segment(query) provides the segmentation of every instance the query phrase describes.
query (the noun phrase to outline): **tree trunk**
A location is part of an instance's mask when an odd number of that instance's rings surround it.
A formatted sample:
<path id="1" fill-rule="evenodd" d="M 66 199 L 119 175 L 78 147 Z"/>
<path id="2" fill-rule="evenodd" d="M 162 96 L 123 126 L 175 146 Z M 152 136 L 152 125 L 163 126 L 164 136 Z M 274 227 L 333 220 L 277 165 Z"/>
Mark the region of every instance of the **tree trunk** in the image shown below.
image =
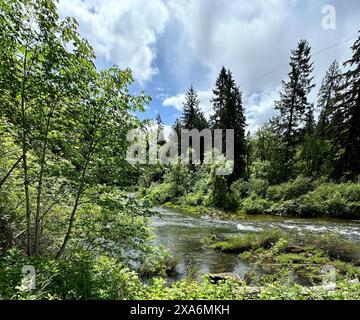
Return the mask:
<path id="1" fill-rule="evenodd" d="M 41 200 L 42 190 L 43 184 L 43 180 L 45 168 L 46 161 L 47 141 L 48 134 L 52 115 L 52 112 L 50 112 L 47 121 L 45 137 L 46 139 L 44 143 L 40 162 L 40 169 L 38 185 L 37 190 L 37 202 L 35 218 L 35 228 L 34 251 L 35 255 L 39 255 L 40 233 L 40 222 Z"/>
<path id="2" fill-rule="evenodd" d="M 24 185 L 25 200 L 26 210 L 26 219 L 27 241 L 27 255 L 30 256 L 31 254 L 31 214 L 30 199 L 29 184 L 30 184 L 28 172 L 27 151 L 28 151 L 26 139 L 27 132 L 26 127 L 26 112 L 25 89 L 27 78 L 26 80 L 27 59 L 27 55 L 28 51 L 27 46 L 24 54 L 23 73 L 22 89 L 21 96 L 21 107 L 22 129 L 22 155 L 23 163 Z"/>
<path id="3" fill-rule="evenodd" d="M 296 89 L 298 82 L 297 76 L 296 76 L 294 84 L 294 92 L 292 93 L 290 111 L 290 117 L 287 130 L 286 139 L 287 140 L 286 142 L 287 144 L 285 152 L 285 158 L 286 164 L 289 162 L 290 158 L 290 150 L 292 146 L 291 145 L 291 133 L 293 129 L 294 114 L 295 110 L 296 93 Z M 289 169 L 287 165 L 286 167 L 287 175 L 289 174 Z"/>
<path id="4" fill-rule="evenodd" d="M 72 230 L 75 219 L 75 217 L 79 204 L 83 191 L 83 181 L 80 185 L 80 186 L 77 193 L 73 210 L 72 210 L 69 222 L 68 229 L 66 234 L 62 245 L 59 251 L 56 256 L 56 258 L 60 258 L 64 253 L 71 235 Z"/>
<path id="5" fill-rule="evenodd" d="M 23 159 L 23 155 L 21 155 L 21 156 L 14 164 L 8 172 L 4 177 L 4 178 L 0 180 L 0 190 L 1 188 L 6 181 L 10 176 L 15 169 L 18 165 Z"/>
<path id="6" fill-rule="evenodd" d="M 56 256 L 56 258 L 60 258 L 64 253 L 71 235 L 73 226 L 75 220 L 75 216 L 79 206 L 80 200 L 84 191 L 84 181 L 87 169 L 88 166 L 90 162 L 91 156 L 94 146 L 94 141 L 92 141 L 89 151 L 88 155 L 81 177 L 80 184 L 76 197 L 73 209 L 71 213 L 67 232 L 64 239 L 63 243 L 59 251 Z"/>

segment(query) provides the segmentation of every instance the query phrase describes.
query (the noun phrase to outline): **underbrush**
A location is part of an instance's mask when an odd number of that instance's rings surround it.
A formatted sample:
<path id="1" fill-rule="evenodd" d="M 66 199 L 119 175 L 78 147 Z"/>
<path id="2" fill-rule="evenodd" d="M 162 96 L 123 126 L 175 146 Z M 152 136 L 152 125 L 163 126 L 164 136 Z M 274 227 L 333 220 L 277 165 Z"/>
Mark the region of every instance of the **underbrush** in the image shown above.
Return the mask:
<path id="1" fill-rule="evenodd" d="M 230 280 L 220 282 L 216 285 L 210 283 L 207 275 L 200 281 L 192 281 L 184 280 L 178 281 L 168 286 L 164 279 L 154 279 L 150 285 L 143 292 L 142 299 L 165 300 L 310 300 L 356 300 L 360 299 L 360 283 L 344 280 L 338 281 L 336 289 L 330 291 L 320 287 L 305 288 L 297 284 L 290 283 L 287 274 L 278 274 L 278 280 L 265 283 L 260 287 L 249 286 L 245 284 Z"/>
<path id="2" fill-rule="evenodd" d="M 170 202 L 184 208 L 196 207 L 220 209 L 229 212 L 237 212 L 241 214 L 264 214 L 309 217 L 330 217 L 360 219 L 360 183 L 336 183 L 319 180 L 312 180 L 303 176 L 299 176 L 294 180 L 276 185 L 269 185 L 267 180 L 256 178 L 246 181 L 242 179 L 235 182 L 228 188 L 223 177 L 211 179 L 202 172 L 198 179 L 193 187 L 181 188 L 177 187 L 169 180 L 161 184 L 154 184 L 144 193 L 154 204 L 159 205 Z"/>
<path id="3" fill-rule="evenodd" d="M 272 273 L 258 277 L 251 276 L 251 267 L 249 272 L 250 281 L 221 280 L 216 284 L 211 283 L 209 275 L 204 275 L 200 281 L 190 277 L 169 284 L 164 273 L 162 277 L 153 275 L 158 274 L 158 266 L 165 264 L 170 256 L 161 250 L 150 255 L 143 269 L 149 279 L 144 283 L 141 279 L 144 273 L 132 271 L 121 262 L 108 256 L 99 256 L 95 257 L 88 252 L 78 252 L 59 260 L 48 258 L 27 258 L 15 249 L 2 254 L 0 261 L 0 292 L 3 299 L 31 299 L 35 300 L 54 299 L 149 300 L 253 300 L 274 299 L 279 300 L 328 299 L 360 299 L 359 268 L 355 265 L 359 254 L 359 248 L 346 243 L 341 243 L 331 235 L 321 237 L 312 245 L 308 243 L 312 238 L 293 237 L 279 230 L 272 230 L 257 234 L 249 234 L 243 237 L 230 237 L 216 244 L 213 238 L 212 248 L 230 252 L 242 252 L 240 257 L 249 259 L 254 267 L 270 265 Z M 336 267 L 336 287 L 329 290 L 321 286 L 305 287 L 292 281 L 291 272 L 300 273 L 305 271 L 311 274 L 313 283 L 317 283 L 321 280 L 319 270 L 323 265 Z M 26 265 L 35 267 L 36 273 L 36 289 L 29 291 L 21 269 Z M 345 256 L 339 256 L 337 252 L 343 252 Z"/>
<path id="4" fill-rule="evenodd" d="M 87 252 L 75 252 L 63 259 L 56 259 L 41 257 L 36 257 L 28 258 L 22 255 L 19 251 L 12 249 L 2 255 L 0 259 L 0 292 L 3 299 L 64 299 L 68 300 L 79 299 L 134 299 L 139 297 L 139 293 L 142 285 L 136 273 L 125 266 L 120 262 L 113 258 L 106 256 L 99 256 L 95 257 Z M 34 268 L 35 274 L 35 290 L 28 290 L 30 278 L 27 279 L 25 274 L 22 271 L 25 266 L 30 266 Z"/>
<path id="5" fill-rule="evenodd" d="M 171 254 L 169 250 L 165 249 L 162 245 L 158 247 L 154 247 L 149 250 L 144 261 L 141 265 L 138 271 L 138 275 L 142 278 L 148 278 L 156 276 L 162 276 L 164 277 L 172 275 L 175 273 L 175 269 L 177 265 L 177 261 L 175 257 Z"/>
<path id="6" fill-rule="evenodd" d="M 298 177 L 296 180 L 282 184 L 268 187 L 265 196 L 252 191 L 249 196 L 242 199 L 238 199 L 239 209 L 247 214 L 266 214 L 298 216 L 307 217 L 321 216 L 360 219 L 360 184 L 352 183 L 343 183 L 339 184 L 331 183 L 324 183 L 318 184 L 316 181 L 312 182 L 309 178 Z"/>

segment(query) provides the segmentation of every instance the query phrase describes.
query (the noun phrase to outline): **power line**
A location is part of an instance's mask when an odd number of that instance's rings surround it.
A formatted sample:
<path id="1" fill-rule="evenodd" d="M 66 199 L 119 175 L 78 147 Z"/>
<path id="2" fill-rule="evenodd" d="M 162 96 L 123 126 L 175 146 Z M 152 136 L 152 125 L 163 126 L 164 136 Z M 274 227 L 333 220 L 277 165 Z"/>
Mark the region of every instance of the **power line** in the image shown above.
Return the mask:
<path id="1" fill-rule="evenodd" d="M 289 64 L 285 64 L 273 70 L 269 71 L 249 80 L 240 83 L 240 86 L 248 83 L 265 77 L 269 75 L 277 72 L 286 68 L 288 68 Z M 334 48 L 340 45 L 355 39 L 359 37 L 357 36 L 355 36 L 337 43 L 331 46 L 320 50 L 312 54 L 312 56 L 315 56 L 320 54 L 324 52 Z"/>

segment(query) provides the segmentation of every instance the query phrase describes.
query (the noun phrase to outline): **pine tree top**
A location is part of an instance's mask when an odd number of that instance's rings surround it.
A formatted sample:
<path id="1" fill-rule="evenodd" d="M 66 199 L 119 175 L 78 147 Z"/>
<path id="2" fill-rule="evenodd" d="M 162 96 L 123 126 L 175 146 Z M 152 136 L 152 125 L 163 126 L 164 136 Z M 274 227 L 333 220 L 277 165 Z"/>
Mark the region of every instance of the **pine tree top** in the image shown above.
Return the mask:
<path id="1" fill-rule="evenodd" d="M 195 129 L 201 130 L 208 127 L 207 122 L 205 119 L 204 115 L 200 108 L 200 101 L 197 92 L 191 84 L 191 88 L 187 91 L 183 105 L 184 107 L 181 122 L 182 127 L 190 130 Z"/>

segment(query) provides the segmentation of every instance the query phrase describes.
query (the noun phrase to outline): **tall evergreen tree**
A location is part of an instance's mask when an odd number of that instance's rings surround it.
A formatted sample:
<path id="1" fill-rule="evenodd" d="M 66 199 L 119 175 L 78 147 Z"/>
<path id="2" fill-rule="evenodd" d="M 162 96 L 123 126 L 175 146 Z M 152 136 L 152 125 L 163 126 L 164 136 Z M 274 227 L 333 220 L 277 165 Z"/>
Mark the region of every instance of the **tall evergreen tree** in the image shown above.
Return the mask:
<path id="1" fill-rule="evenodd" d="M 216 81 L 215 87 L 213 90 L 213 94 L 212 103 L 214 114 L 210 118 L 210 123 L 213 128 L 221 128 L 222 114 L 225 108 L 230 95 L 229 91 L 231 90 L 229 84 L 229 76 L 227 71 L 224 66 L 220 72 Z"/>
<path id="2" fill-rule="evenodd" d="M 186 95 L 185 100 L 183 104 L 184 107 L 182 117 L 181 119 L 182 127 L 183 128 L 191 130 L 193 129 L 197 129 L 200 131 L 208 127 L 208 125 L 203 113 L 200 108 L 200 101 L 198 97 L 198 94 L 192 85 L 191 86 Z"/>
<path id="3" fill-rule="evenodd" d="M 305 40 L 301 40 L 296 49 L 292 50 L 290 60 L 291 72 L 288 74 L 289 78 L 288 82 L 283 81 L 283 90 L 280 94 L 280 100 L 275 103 L 275 107 L 280 113 L 275 122 L 278 132 L 283 138 L 285 142 L 285 169 L 290 176 L 291 164 L 295 147 L 300 140 L 304 126 L 308 123 L 313 111 L 313 105 L 308 100 L 308 95 L 311 91 L 313 87 L 311 74 L 313 70 L 313 65 L 311 62 L 311 49 L 309 43 Z"/>
<path id="4" fill-rule="evenodd" d="M 234 80 L 231 72 L 223 67 L 220 72 L 216 82 L 215 88 L 213 91 L 213 97 L 212 101 L 214 113 L 211 118 L 211 124 L 214 129 L 234 129 L 234 169 L 233 173 L 228 180 L 228 184 L 244 176 L 245 172 L 246 143 L 245 132 L 246 124 L 245 113 L 242 102 L 242 95 Z M 224 148 L 225 143 L 223 143 Z"/>
<path id="5" fill-rule="evenodd" d="M 334 61 L 326 73 L 319 91 L 317 107 L 320 112 L 319 121 L 318 120 L 317 131 L 318 135 L 322 138 L 329 138 L 329 134 L 332 128 L 334 117 L 338 110 L 336 102 L 336 97 L 339 91 L 340 86 L 341 82 L 341 73 L 338 62 Z"/>
<path id="6" fill-rule="evenodd" d="M 353 54 L 352 58 L 344 63 L 344 66 L 349 67 L 349 70 L 343 75 L 344 79 L 344 84 L 341 88 L 338 100 L 340 110 L 335 120 L 339 123 L 339 131 L 337 136 L 341 143 L 342 148 L 339 150 L 340 154 L 338 158 L 336 170 L 338 173 L 342 173 L 348 178 L 357 178 L 360 174 L 360 100 L 360 35 L 352 47 Z"/>
<path id="7" fill-rule="evenodd" d="M 208 123 L 203 113 L 200 108 L 200 101 L 197 92 L 191 84 L 191 88 L 187 91 L 185 99 L 183 106 L 184 107 L 182 116 L 181 121 L 181 125 L 183 129 L 187 129 L 189 130 L 196 129 L 200 131 L 204 129 L 209 127 Z M 202 162 L 204 158 L 204 142 L 201 138 L 200 147 L 200 161 Z M 192 149 L 192 138 L 190 138 L 189 145 Z M 196 168 L 193 166 L 190 167 L 194 170 Z"/>
<path id="8" fill-rule="evenodd" d="M 250 130 L 248 132 L 246 138 L 246 178 L 249 179 L 250 179 L 251 173 L 251 168 L 253 159 L 252 158 L 253 147 L 253 143 Z"/>

